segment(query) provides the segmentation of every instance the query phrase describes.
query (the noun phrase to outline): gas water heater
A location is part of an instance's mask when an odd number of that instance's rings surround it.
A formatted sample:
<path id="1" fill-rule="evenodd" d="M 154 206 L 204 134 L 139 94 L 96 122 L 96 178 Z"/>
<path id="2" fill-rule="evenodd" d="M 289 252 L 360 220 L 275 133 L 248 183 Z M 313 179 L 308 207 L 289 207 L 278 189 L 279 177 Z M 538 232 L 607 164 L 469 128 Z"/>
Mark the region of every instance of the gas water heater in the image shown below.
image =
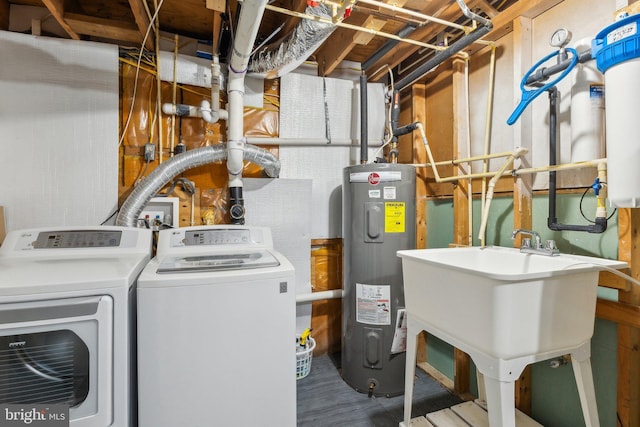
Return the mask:
<path id="1" fill-rule="evenodd" d="M 343 194 L 344 282 L 343 313 L 342 378 L 352 387 L 360 392 L 386 397 L 403 394 L 404 388 L 405 354 L 400 329 L 404 320 L 404 297 L 401 260 L 395 255 L 398 250 L 415 248 L 415 202 L 416 176 L 414 166 L 394 163 L 371 163 L 344 168 Z"/>

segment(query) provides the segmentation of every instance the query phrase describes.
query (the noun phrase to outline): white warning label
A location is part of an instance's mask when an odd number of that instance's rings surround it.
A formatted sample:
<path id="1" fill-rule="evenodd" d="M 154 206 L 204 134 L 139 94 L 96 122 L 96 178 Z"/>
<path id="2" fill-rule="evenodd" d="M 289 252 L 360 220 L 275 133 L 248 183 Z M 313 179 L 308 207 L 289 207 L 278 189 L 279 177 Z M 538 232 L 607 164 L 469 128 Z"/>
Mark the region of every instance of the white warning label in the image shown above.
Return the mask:
<path id="1" fill-rule="evenodd" d="M 356 283 L 356 322 L 374 325 L 391 325 L 391 320 L 390 285 L 372 285 Z"/>

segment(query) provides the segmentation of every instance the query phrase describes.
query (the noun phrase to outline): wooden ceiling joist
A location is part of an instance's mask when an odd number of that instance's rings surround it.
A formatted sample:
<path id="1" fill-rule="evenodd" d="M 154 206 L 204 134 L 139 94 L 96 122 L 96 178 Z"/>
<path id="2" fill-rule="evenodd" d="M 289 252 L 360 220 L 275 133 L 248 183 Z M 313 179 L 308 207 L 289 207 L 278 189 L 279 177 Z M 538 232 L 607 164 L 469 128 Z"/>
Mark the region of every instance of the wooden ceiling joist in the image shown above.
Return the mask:
<path id="1" fill-rule="evenodd" d="M 318 65 L 318 73 L 321 75 L 329 75 L 335 70 L 338 65 L 357 45 L 367 44 L 374 36 L 373 34 L 357 31 L 350 30 L 345 28 L 338 28 L 317 52 L 316 57 Z M 355 20 L 348 23 L 360 26 L 367 29 L 381 30 L 387 22 L 370 16 L 359 15 Z"/>
<path id="2" fill-rule="evenodd" d="M 150 24 L 150 20 L 145 7 L 142 0 L 129 0 L 129 4 L 134 16 L 137 27 L 140 34 L 140 42 L 144 37 Z M 152 30 L 149 35 L 145 44 L 145 48 L 149 50 L 154 50 L 155 42 L 154 35 Z"/>
<path id="3" fill-rule="evenodd" d="M 8 30 L 9 26 L 10 6 L 8 0 L 0 0 L 0 30 Z"/>
<path id="4" fill-rule="evenodd" d="M 318 72 L 322 75 L 327 75 L 331 74 L 342 60 L 346 58 L 353 49 L 358 45 L 366 45 L 376 36 L 370 33 L 354 31 L 346 28 L 338 28 L 317 52 Z M 351 24 L 378 31 L 382 29 L 387 21 L 379 17 L 360 15 L 354 15 L 353 20 L 349 20 L 350 25 Z M 403 7 L 408 0 L 396 0 L 393 4 L 397 7 Z M 384 0 L 384 3 L 390 3 L 392 0 Z"/>
<path id="5" fill-rule="evenodd" d="M 42 1 L 46 8 L 50 11 L 52 15 L 64 30 L 71 38 L 76 40 L 80 40 L 80 35 L 73 30 L 69 24 L 65 21 L 64 16 L 64 0 L 42 0 Z"/>
<path id="6" fill-rule="evenodd" d="M 73 30 L 78 34 L 125 42 L 140 44 L 143 38 L 135 24 L 131 23 L 106 19 L 77 14 L 66 13 L 63 18 Z"/>

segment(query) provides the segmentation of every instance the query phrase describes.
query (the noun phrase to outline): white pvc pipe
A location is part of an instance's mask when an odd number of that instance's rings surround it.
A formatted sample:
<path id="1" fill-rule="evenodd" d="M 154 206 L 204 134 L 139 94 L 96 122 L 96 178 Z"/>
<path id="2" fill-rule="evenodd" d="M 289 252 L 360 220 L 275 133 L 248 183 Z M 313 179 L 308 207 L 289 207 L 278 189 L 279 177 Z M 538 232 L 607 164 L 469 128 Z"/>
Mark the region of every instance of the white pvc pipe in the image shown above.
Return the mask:
<path id="1" fill-rule="evenodd" d="M 267 2 L 267 0 L 244 0 L 236 29 L 229 67 L 228 100 L 228 117 L 227 168 L 229 179 L 229 187 L 242 187 L 243 153 L 245 142 L 243 125 L 245 78 L 249 60 Z"/>
<path id="2" fill-rule="evenodd" d="M 518 148 L 513 154 L 506 159 L 503 165 L 495 174 L 489 183 L 486 197 L 485 206 L 482 217 L 481 222 L 480 229 L 478 234 L 478 238 L 482 239 L 485 234 L 487 225 L 490 207 L 493 196 L 495 186 L 499 179 L 502 177 L 510 163 L 516 158 L 518 158 L 522 155 L 528 151 L 524 148 Z"/>
<path id="3" fill-rule="evenodd" d="M 489 84 L 487 100 L 487 107 L 485 127 L 485 134 L 484 155 L 488 154 L 490 149 L 491 127 L 493 112 L 492 105 L 493 105 L 495 81 L 496 47 L 493 43 L 491 46 L 491 55 L 489 75 Z M 481 215 L 484 215 L 484 208 L 486 195 L 487 185 L 486 179 L 482 179 L 481 211 Z M 488 159 L 483 160 L 483 172 L 488 172 Z M 480 238 L 481 242 L 480 245 L 485 247 L 485 240 L 486 236 L 484 233 Z"/>
<path id="4" fill-rule="evenodd" d="M 341 289 L 334 290 L 330 290 L 296 295 L 296 302 L 297 304 L 323 300 L 343 298 L 344 291 Z"/>
<path id="5" fill-rule="evenodd" d="M 355 148 L 359 147 L 357 140 L 349 139 L 333 139 L 330 141 L 325 138 L 301 138 L 257 137 L 247 137 L 245 142 L 255 145 L 273 145 L 294 146 L 298 146 L 302 147 L 307 146 L 320 146 L 324 147 L 339 146 L 343 147 L 348 146 Z M 370 148 L 376 148 L 379 146 L 374 146 Z"/>

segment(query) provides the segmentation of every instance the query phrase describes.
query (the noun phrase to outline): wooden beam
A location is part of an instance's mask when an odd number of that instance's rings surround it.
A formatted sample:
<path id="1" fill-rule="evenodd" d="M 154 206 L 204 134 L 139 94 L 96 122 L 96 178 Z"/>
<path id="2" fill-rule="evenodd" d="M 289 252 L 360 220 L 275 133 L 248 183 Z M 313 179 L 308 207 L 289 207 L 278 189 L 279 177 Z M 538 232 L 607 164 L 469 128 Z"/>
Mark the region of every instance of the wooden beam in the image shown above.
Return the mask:
<path id="1" fill-rule="evenodd" d="M 599 274 L 599 280 L 598 282 L 599 286 L 626 291 L 630 291 L 632 284 L 628 281 L 623 278 L 612 273 L 607 271 L 601 271 Z M 626 274 L 631 274 L 630 269 L 622 269 L 620 271 Z"/>
<path id="2" fill-rule="evenodd" d="M 640 306 L 621 302 L 608 300 L 599 298 L 597 301 L 596 310 L 596 317 L 626 326 L 638 329 L 640 329 Z"/>
<path id="3" fill-rule="evenodd" d="M 75 33 L 114 40 L 133 43 L 141 43 L 143 37 L 139 32 L 135 24 L 126 22 L 100 18 L 96 17 L 69 13 L 65 13 L 63 17 Z"/>
<path id="4" fill-rule="evenodd" d="M 150 20 L 145 7 L 143 3 L 144 0 L 129 0 L 129 4 L 134 16 L 135 21 L 139 32 L 141 36 L 139 40 L 143 39 L 150 25 Z M 146 40 L 145 47 L 148 50 L 153 51 L 155 44 L 155 39 L 153 31 L 150 31 L 149 35 Z"/>
<path id="5" fill-rule="evenodd" d="M 640 427 L 640 370 L 640 329 L 620 324 L 618 328 L 617 411 L 621 425 L 627 427 Z M 640 209 L 618 209 L 619 248 L 619 259 L 628 262 L 631 270 L 631 275 L 636 279 L 640 279 Z M 636 306 L 640 305 L 640 287 L 634 286 L 627 292 L 619 291 L 619 302 Z"/>
<path id="6" fill-rule="evenodd" d="M 519 80 L 522 75 L 529 69 L 532 64 L 531 60 L 533 47 L 532 30 L 532 19 L 524 17 L 519 17 L 512 23 L 513 33 L 513 64 L 512 73 L 514 82 Z M 531 174 L 517 178 L 514 184 L 514 228 L 532 229 L 532 201 L 533 195 Z M 522 147 L 529 149 L 529 154 L 523 159 L 516 160 L 516 164 L 520 164 L 524 166 L 530 166 L 531 149 L 533 144 L 532 137 L 532 115 L 529 110 L 523 114 L 520 119 L 513 126 L 513 148 Z M 526 414 L 531 414 L 532 380 L 531 367 L 527 366 L 518 380 L 515 389 L 516 407 Z M 514 243 L 518 246 L 522 243 L 519 235 Z M 514 97 L 520 95 L 514 93 Z"/>
<path id="7" fill-rule="evenodd" d="M 46 7 L 51 13 L 59 24 L 71 38 L 76 40 L 80 40 L 80 35 L 75 32 L 71 27 L 65 20 L 64 15 L 64 0 L 41 0 Z"/>
<path id="8" fill-rule="evenodd" d="M 223 14 L 226 10 L 226 1 L 224 0 L 206 0 L 206 8 L 217 12 L 222 12 Z"/>
<path id="9" fill-rule="evenodd" d="M 479 0 L 478 8 L 479 8 L 491 19 L 495 18 L 499 13 L 499 11 L 492 6 L 491 6 L 489 2 L 485 0 Z"/>
<path id="10" fill-rule="evenodd" d="M 8 0 L 0 0 L 0 30 L 7 30 L 9 29 L 10 7 Z"/>

